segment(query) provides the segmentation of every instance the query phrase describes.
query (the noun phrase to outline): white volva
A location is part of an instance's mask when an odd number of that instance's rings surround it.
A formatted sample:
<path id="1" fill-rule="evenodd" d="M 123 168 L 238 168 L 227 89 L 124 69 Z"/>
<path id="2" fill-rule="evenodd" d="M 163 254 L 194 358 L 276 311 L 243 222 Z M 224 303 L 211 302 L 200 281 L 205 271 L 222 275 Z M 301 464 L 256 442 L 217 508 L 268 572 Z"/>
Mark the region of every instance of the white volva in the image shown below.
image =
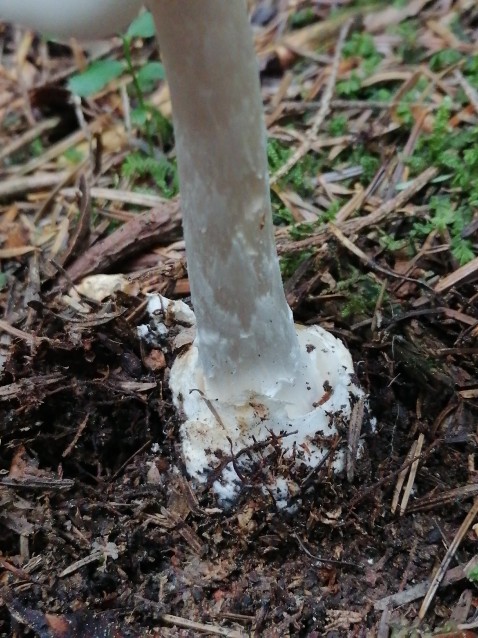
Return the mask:
<path id="1" fill-rule="evenodd" d="M 267 168 L 266 137 L 257 67 L 245 0 L 150 0 L 172 99 L 188 268 L 195 318 L 182 303 L 155 297 L 150 300 L 150 311 L 167 308 L 182 324 L 196 324 L 196 339 L 190 348 L 176 359 L 169 377 L 174 403 L 186 418 L 180 432 L 187 470 L 198 482 L 205 482 L 211 469 L 222 459 L 224 464 L 213 486 L 222 500 L 233 500 L 240 488 L 240 475 L 256 457 L 250 454 L 228 462 L 232 455 L 272 437 L 285 456 L 309 468 L 316 467 L 329 452 L 331 438 L 337 435 L 337 423 L 350 419 L 353 403 L 364 395 L 352 382 L 353 368 L 349 352 L 340 341 L 317 326 L 296 327 L 284 295 L 274 240 Z M 0 20 L 12 20 L 56 36 L 97 38 L 120 31 L 135 15 L 143 3 L 132 0 L 85 0 L 75 3 L 65 0 L 0 0 Z M 264 488 L 284 505 L 294 489 L 283 475 L 265 481 Z M 334 468 L 341 469 L 344 455 L 342 451 L 334 457 Z M 146 338 L 149 330 L 143 326 L 139 333 Z"/>

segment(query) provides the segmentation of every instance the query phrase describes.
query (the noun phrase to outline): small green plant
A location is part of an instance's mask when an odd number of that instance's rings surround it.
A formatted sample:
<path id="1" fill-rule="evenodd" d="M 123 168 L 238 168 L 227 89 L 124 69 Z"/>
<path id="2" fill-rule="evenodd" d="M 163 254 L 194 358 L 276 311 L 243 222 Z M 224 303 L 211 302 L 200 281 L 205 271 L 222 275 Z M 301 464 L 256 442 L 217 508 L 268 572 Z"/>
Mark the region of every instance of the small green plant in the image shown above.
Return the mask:
<path id="1" fill-rule="evenodd" d="M 314 11 L 310 8 L 305 8 L 297 11 L 293 12 L 290 19 L 290 23 L 293 28 L 301 28 L 310 24 L 316 19 L 316 15 Z"/>
<path id="2" fill-rule="evenodd" d="M 151 156 L 154 146 L 153 141 L 155 133 L 159 135 L 162 145 L 172 135 L 172 129 L 170 124 L 158 110 L 146 102 L 145 93 L 152 90 L 158 81 L 165 78 L 163 65 L 159 62 L 149 61 L 136 71 L 132 59 L 132 42 L 134 38 L 151 38 L 155 33 L 154 21 L 150 12 L 144 12 L 137 17 L 130 26 L 126 34 L 123 38 L 123 49 L 127 69 L 132 79 L 134 90 L 138 105 L 132 112 L 132 121 L 143 127 L 148 143 Z"/>
<path id="3" fill-rule="evenodd" d="M 462 59 L 462 54 L 458 51 L 454 49 L 444 49 L 434 54 L 430 59 L 429 65 L 432 71 L 438 72 L 446 68 L 454 65 Z"/>
<path id="4" fill-rule="evenodd" d="M 166 144 L 172 136 L 172 127 L 170 122 L 146 99 L 145 95 L 153 90 L 159 81 L 165 78 L 163 65 L 156 61 L 148 61 L 137 70 L 133 61 L 133 43 L 136 38 L 146 39 L 155 36 L 154 22 L 150 12 L 145 11 L 136 18 L 122 37 L 124 58 L 120 60 L 105 59 L 94 62 L 82 73 L 72 77 L 69 84 L 70 90 L 81 97 L 87 97 L 105 88 L 108 83 L 124 74 L 129 74 L 132 80 L 132 90 L 136 103 L 131 112 L 131 121 L 145 136 L 149 149 L 149 154 L 138 152 L 128 154 L 122 166 L 122 174 L 131 179 L 152 179 L 162 194 L 168 198 L 178 193 L 178 179 L 175 165 L 164 158 L 159 160 L 154 157 L 155 142 L 159 138 L 160 145 Z"/>
<path id="5" fill-rule="evenodd" d="M 477 582 L 478 584 L 478 566 L 475 566 L 468 574 L 467 576 L 470 581 L 476 584 Z"/>
<path id="6" fill-rule="evenodd" d="M 366 33 L 354 32 L 347 42 L 344 45 L 343 51 L 344 57 L 357 57 L 362 59 L 362 68 L 366 75 L 369 75 L 378 65 L 383 57 L 377 51 L 372 35 Z"/>
<path id="7" fill-rule="evenodd" d="M 478 582 L 478 557 L 476 554 L 467 564 L 464 569 L 465 575 L 472 583 L 477 584 Z"/>
<path id="8" fill-rule="evenodd" d="M 391 236 L 383 231 L 379 230 L 379 244 L 385 249 L 390 252 L 397 252 L 401 251 L 405 249 L 409 246 L 409 239 L 402 238 L 400 239 L 396 239 Z"/>
<path id="9" fill-rule="evenodd" d="M 397 53 L 403 63 L 415 64 L 419 61 L 422 55 L 422 50 L 417 47 L 418 33 L 420 26 L 419 22 L 415 19 L 404 20 L 400 25 L 394 25 L 389 28 L 390 33 L 400 36 L 402 40 L 398 48 Z"/>
<path id="10" fill-rule="evenodd" d="M 135 68 L 132 57 L 132 47 L 134 39 L 139 38 L 146 39 L 154 36 L 155 30 L 153 19 L 150 12 L 143 12 L 132 22 L 125 35 L 122 36 L 123 44 L 124 60 L 105 59 L 92 62 L 85 71 L 73 76 L 68 83 L 71 91 L 80 97 L 88 97 L 104 89 L 111 82 L 127 72 L 131 77 L 134 95 L 138 104 L 133 109 L 131 115 L 132 122 L 143 130 L 149 145 L 151 155 L 154 147 L 153 140 L 156 134 L 160 137 L 160 142 L 164 144 L 170 137 L 172 133 L 172 127 L 168 121 L 159 111 L 146 101 L 145 95 L 153 89 L 165 76 L 163 65 L 156 61 L 147 61 L 139 70 Z"/>
<path id="11" fill-rule="evenodd" d="M 356 72 L 352 72 L 348 78 L 344 80 L 338 81 L 336 87 L 336 91 L 339 96 L 350 97 L 356 97 L 359 92 L 361 88 L 361 81 L 359 77 Z"/>
<path id="12" fill-rule="evenodd" d="M 359 70 L 353 70 L 347 78 L 338 82 L 336 86 L 336 91 L 338 95 L 346 97 L 357 97 L 361 89 L 362 79 L 370 75 L 376 68 L 382 59 L 382 57 L 376 48 L 373 38 L 369 33 L 354 32 L 344 45 L 343 50 L 344 57 L 349 58 L 357 58 L 360 63 Z"/>
<path id="13" fill-rule="evenodd" d="M 178 179 L 176 166 L 165 158 L 158 160 L 156 158 L 145 155 L 139 152 L 128 154 L 122 166 L 122 174 L 130 179 L 145 178 L 152 178 L 160 192 L 166 197 L 170 198 L 176 195 L 178 191 Z"/>
<path id="14" fill-rule="evenodd" d="M 344 318 L 349 318 L 355 316 L 370 316 L 374 310 L 380 290 L 380 286 L 371 275 L 361 274 L 357 269 L 352 269 L 351 273 L 348 277 L 342 276 L 337 284 L 337 291 L 345 294 L 346 300 L 342 309 L 341 313 Z"/>
<path id="15" fill-rule="evenodd" d="M 478 84 L 478 55 L 467 56 L 467 58 L 463 68 L 463 72 L 466 77 L 471 84 L 476 87 Z"/>
<path id="16" fill-rule="evenodd" d="M 117 60 L 107 59 L 95 61 L 89 64 L 85 71 L 71 77 L 68 84 L 70 91 L 80 97 L 88 97 L 103 90 L 111 81 L 120 77 L 125 70 L 125 66 L 123 62 Z"/>
<path id="17" fill-rule="evenodd" d="M 333 117 L 330 121 L 328 127 L 328 131 L 330 135 L 335 136 L 340 136 L 346 134 L 348 127 L 348 120 L 346 116 L 342 114 Z"/>
<path id="18" fill-rule="evenodd" d="M 33 157 L 38 157 L 42 155 L 45 151 L 44 145 L 42 140 L 39 136 L 31 142 L 30 147 L 30 152 L 32 156 Z"/>
<path id="19" fill-rule="evenodd" d="M 431 231 L 435 230 L 441 233 L 449 231 L 451 239 L 451 252 L 460 264 L 464 264 L 474 258 L 474 254 L 471 241 L 462 238 L 461 234 L 466 224 L 472 218 L 465 207 L 456 207 L 452 202 L 450 197 L 445 195 L 432 197 L 429 206 L 429 217 L 427 221 L 423 222 L 415 222 L 411 235 L 412 236 L 426 237 Z"/>
<path id="20" fill-rule="evenodd" d="M 478 170 L 478 125 L 457 130 L 449 126 L 451 105 L 449 98 L 445 98 L 437 111 L 432 132 L 421 136 L 411 157 L 406 160 L 411 167 L 413 173 L 417 173 L 432 165 L 437 166 L 441 171 L 440 180 L 448 185 L 450 193 L 431 199 L 428 220 L 416 223 L 413 231 L 416 236 L 423 236 L 434 230 L 441 232 L 446 230 L 450 233 L 452 253 L 461 265 L 471 260 L 474 256 L 471 242 L 461 237 L 462 231 L 472 218 L 474 209 L 478 204 L 478 184 L 475 178 Z"/>
<path id="21" fill-rule="evenodd" d="M 300 252 L 294 253 L 289 255 L 285 255 L 280 258 L 280 266 L 282 277 L 286 279 L 292 276 L 296 271 L 299 266 L 312 256 L 312 251 L 305 250 Z"/>
<path id="22" fill-rule="evenodd" d="M 314 187 L 310 178 L 320 172 L 323 162 L 322 158 L 313 153 L 307 153 L 280 181 L 281 184 L 290 186 L 300 195 L 306 197 L 311 195 L 314 191 Z M 269 168 L 270 172 L 274 173 L 286 163 L 292 152 L 290 148 L 282 143 L 281 140 L 269 139 L 267 149 Z"/>

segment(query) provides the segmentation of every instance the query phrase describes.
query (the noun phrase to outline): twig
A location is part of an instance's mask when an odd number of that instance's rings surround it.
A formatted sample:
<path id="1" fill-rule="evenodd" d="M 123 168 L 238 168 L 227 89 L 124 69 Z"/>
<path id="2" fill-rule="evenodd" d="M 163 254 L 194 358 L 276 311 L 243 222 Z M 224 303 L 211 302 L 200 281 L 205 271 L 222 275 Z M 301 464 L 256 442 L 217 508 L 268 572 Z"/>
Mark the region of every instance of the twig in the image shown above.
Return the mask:
<path id="1" fill-rule="evenodd" d="M 460 70 L 455 70 L 453 76 L 457 80 L 475 111 L 478 115 L 478 93 L 471 85 L 466 78 L 465 78 Z"/>
<path id="2" fill-rule="evenodd" d="M 381 205 L 374 212 L 362 217 L 351 219 L 343 226 L 342 230 L 348 233 L 357 232 L 369 226 L 377 224 L 381 222 L 392 213 L 400 209 L 418 192 L 436 176 L 438 172 L 437 167 L 429 167 L 419 175 L 402 191 L 398 193 L 392 198 L 386 201 Z"/>
<path id="3" fill-rule="evenodd" d="M 0 162 L 29 144 L 43 133 L 56 127 L 60 123 L 60 118 L 56 117 L 52 117 L 39 123 L 35 127 L 28 129 L 25 133 L 14 139 L 1 150 L 0 151 Z"/>
<path id="4" fill-rule="evenodd" d="M 4 320 L 0 320 L 0 332 L 5 332 L 14 336 L 29 343 L 39 344 L 44 341 L 49 341 L 49 339 L 45 337 L 39 337 L 16 328 Z"/>
<path id="5" fill-rule="evenodd" d="M 346 454 L 346 467 L 347 479 L 350 483 L 353 481 L 359 441 L 362 426 L 364 418 L 365 400 L 361 397 L 353 407 L 348 430 L 348 442 Z"/>
<path id="6" fill-rule="evenodd" d="M 383 610 L 379 624 L 377 632 L 377 638 L 388 638 L 390 631 L 390 620 L 391 614 L 388 608 Z"/>
<path id="7" fill-rule="evenodd" d="M 72 440 L 62 454 L 62 457 L 65 458 L 70 455 L 77 443 L 88 422 L 89 416 L 88 413 L 80 423 L 78 427 Z"/>
<path id="8" fill-rule="evenodd" d="M 129 257 L 150 246 L 164 242 L 167 236 L 179 228 L 180 222 L 179 206 L 177 201 L 166 202 L 160 209 L 154 209 L 140 215 L 124 224 L 110 235 L 89 248 L 75 261 L 67 269 L 68 277 L 74 282 L 89 274 L 107 271 L 112 265 Z M 65 285 L 65 281 L 60 280 L 59 286 Z"/>
<path id="9" fill-rule="evenodd" d="M 452 287 L 460 284 L 467 283 L 478 278 L 478 257 L 477 257 L 449 275 L 441 279 L 436 285 L 434 290 L 438 293 L 443 293 Z"/>
<path id="10" fill-rule="evenodd" d="M 104 199 L 109 201 L 129 204 L 148 208 L 162 206 L 168 201 L 163 197 L 151 194 L 144 193 L 140 193 L 109 188 L 93 187 L 90 190 L 90 197 L 93 199 Z M 63 188 L 60 193 L 67 197 L 76 197 L 79 189 L 73 188 Z M 135 217 L 134 213 L 130 216 Z"/>
<path id="11" fill-rule="evenodd" d="M 418 465 L 424 441 L 424 435 L 421 433 L 418 438 L 413 456 L 414 456 L 410 469 L 409 477 L 404 492 L 400 508 L 400 516 L 404 515 L 408 503 L 415 479 L 418 468 Z"/>
<path id="12" fill-rule="evenodd" d="M 31 191 L 46 189 L 57 186 L 59 183 L 63 183 L 66 178 L 70 176 L 70 171 L 61 171 L 56 173 L 40 173 L 30 176 L 2 178 L 0 185 L 0 199 L 5 199 L 11 197 L 15 197 Z"/>
<path id="13" fill-rule="evenodd" d="M 423 620 L 434 597 L 444 577 L 448 567 L 460 544 L 474 520 L 478 512 L 478 497 L 461 525 L 442 561 L 431 583 L 428 591 L 422 603 L 418 616 L 420 620 Z"/>
<path id="14" fill-rule="evenodd" d="M 329 224 L 329 229 L 332 235 L 348 250 L 359 258 L 365 266 L 376 272 L 380 273 L 386 276 L 404 281 L 408 281 L 414 283 L 419 286 L 424 287 L 432 291 L 432 289 L 424 282 L 411 277 L 406 277 L 406 276 L 383 267 L 370 258 L 350 240 L 349 240 L 339 228 L 332 223 Z"/>
<path id="15" fill-rule="evenodd" d="M 227 638 L 246 638 L 249 634 L 241 630 L 237 630 L 225 628 L 215 625 L 196 622 L 170 614 L 162 614 L 160 617 L 163 622 L 179 627 L 193 630 L 199 632 L 217 636 L 221 636 Z"/>
<path id="16" fill-rule="evenodd" d="M 399 473 L 392 500 L 391 510 L 392 514 L 394 514 L 398 505 L 399 500 L 401 491 L 405 481 L 408 469 L 413 461 L 415 453 L 417 443 L 418 442 L 414 441 L 407 455 L 403 469 Z"/>
<path id="17" fill-rule="evenodd" d="M 373 212 L 364 216 L 350 219 L 336 227 L 341 231 L 342 235 L 349 235 L 360 231 L 370 226 L 375 225 L 381 222 L 387 217 L 401 208 L 417 193 L 437 175 L 438 169 L 434 167 L 429 167 L 414 179 L 406 188 L 391 199 L 386 201 Z M 320 229 L 318 233 L 299 241 L 291 242 L 278 247 L 280 254 L 302 251 L 317 246 L 322 246 L 332 233 L 330 224 Z M 421 283 L 416 280 L 412 280 L 419 284 Z M 475 260 L 478 266 L 478 258 Z M 386 271 L 389 274 L 393 271 Z"/>
<path id="18" fill-rule="evenodd" d="M 287 174 L 297 163 L 303 157 L 308 153 L 311 148 L 318 131 L 322 124 L 330 109 L 330 103 L 332 99 L 337 78 L 343 45 L 352 24 L 353 20 L 349 19 L 343 26 L 340 31 L 330 73 L 320 105 L 320 108 L 304 141 L 283 166 L 279 168 L 271 178 L 271 185 L 275 184 L 278 180 Z"/>
<path id="19" fill-rule="evenodd" d="M 478 484 L 473 483 L 461 487 L 445 491 L 445 492 L 434 493 L 415 500 L 408 508 L 408 513 L 431 510 L 435 507 L 440 507 L 451 502 L 455 503 L 478 496 Z"/>
<path id="20" fill-rule="evenodd" d="M 373 607 L 378 610 L 392 609 L 407 604 L 425 596 L 430 585 L 430 580 L 426 580 L 405 590 L 385 597 L 375 602 Z M 453 584 L 462 580 L 466 577 L 464 570 L 466 564 L 462 564 L 447 571 L 440 585 L 445 586 Z"/>
<path id="21" fill-rule="evenodd" d="M 52 146 L 39 157 L 31 160 L 17 169 L 17 174 L 24 175 L 35 171 L 51 161 L 57 158 L 73 147 L 84 141 L 85 137 L 85 131 L 79 130 Z M 88 126 L 88 130 L 91 134 L 102 131 L 108 118 L 104 117 L 99 117 Z"/>
<path id="22" fill-rule="evenodd" d="M 345 518 L 346 520 L 349 518 L 355 507 L 371 494 L 381 487 L 381 486 L 391 482 L 396 477 L 413 463 L 413 459 L 409 460 L 406 460 L 400 468 L 389 475 L 384 477 L 360 493 L 351 500 L 348 505 L 348 513 Z M 423 455 L 424 459 L 428 458 L 437 446 L 442 443 L 442 439 L 436 439 L 426 450 Z"/>
<path id="23" fill-rule="evenodd" d="M 293 533 L 292 536 L 297 542 L 302 550 L 307 556 L 315 561 L 330 564 L 362 569 L 359 564 L 350 562 L 333 559 L 324 558 L 320 556 L 312 554 L 307 548 L 296 533 Z"/>

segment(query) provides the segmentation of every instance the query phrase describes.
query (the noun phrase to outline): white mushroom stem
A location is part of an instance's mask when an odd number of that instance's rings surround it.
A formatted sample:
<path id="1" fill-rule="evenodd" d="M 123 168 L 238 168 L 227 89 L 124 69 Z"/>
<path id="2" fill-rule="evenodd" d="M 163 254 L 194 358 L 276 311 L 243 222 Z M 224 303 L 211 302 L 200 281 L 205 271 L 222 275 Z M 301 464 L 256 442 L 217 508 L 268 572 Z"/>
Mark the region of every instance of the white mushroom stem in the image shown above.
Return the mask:
<path id="1" fill-rule="evenodd" d="M 143 0 L 0 0 L 0 21 L 16 22 L 46 34 L 66 39 L 73 37 L 92 40 L 110 36 L 122 31 L 134 18 L 143 4 Z"/>
<path id="2" fill-rule="evenodd" d="M 337 441 L 337 423 L 349 420 L 354 403 L 364 395 L 352 382 L 353 368 L 350 354 L 343 344 L 318 326 L 296 329 L 283 290 L 273 232 L 266 150 L 266 136 L 256 58 L 244 0 L 151 0 L 150 6 L 154 16 L 172 100 L 189 279 L 196 318 L 197 338 L 187 352 L 177 357 L 169 378 L 175 404 L 187 416 L 181 430 L 184 457 L 189 474 L 202 483 L 218 462 L 271 437 L 295 467 L 316 468 Z M 239 467 L 246 473 L 255 457 L 249 454 L 225 464 L 213 487 L 225 502 L 236 497 L 240 484 Z M 284 477 L 267 479 L 263 486 L 284 504 L 295 489 Z M 152 300 L 151 310 L 169 305 L 166 299 Z M 343 467 L 343 451 L 333 458 L 336 469 Z M 262 459 L 270 453 L 264 448 Z"/>
<path id="3" fill-rule="evenodd" d="M 156 0 L 151 3 L 159 37 L 160 48 L 171 92 L 189 278 L 196 316 L 199 362 L 207 380 L 209 396 L 232 402 L 244 401 L 252 393 L 257 395 L 290 397 L 306 367 L 283 290 L 273 233 L 266 154 L 266 135 L 256 59 L 244 0 L 183 0 L 179 2 Z"/>

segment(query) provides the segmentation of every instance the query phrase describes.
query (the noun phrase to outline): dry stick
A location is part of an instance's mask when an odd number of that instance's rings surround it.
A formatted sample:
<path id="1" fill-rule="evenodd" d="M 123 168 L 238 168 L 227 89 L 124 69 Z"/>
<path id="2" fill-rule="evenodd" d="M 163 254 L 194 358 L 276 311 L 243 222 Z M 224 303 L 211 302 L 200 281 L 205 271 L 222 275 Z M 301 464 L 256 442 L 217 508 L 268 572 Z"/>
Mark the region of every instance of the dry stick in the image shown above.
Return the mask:
<path id="1" fill-rule="evenodd" d="M 388 638 L 390 633 L 390 620 L 391 614 L 388 608 L 383 610 L 377 631 L 377 638 Z"/>
<path id="2" fill-rule="evenodd" d="M 90 416 L 88 413 L 80 423 L 72 440 L 62 454 L 62 457 L 65 458 L 70 455 L 77 443 L 80 438 L 82 433 L 86 427 Z"/>
<path id="3" fill-rule="evenodd" d="M 430 580 L 426 580 L 404 590 L 387 596 L 373 603 L 376 610 L 392 609 L 407 604 L 425 596 L 430 586 Z M 442 587 L 456 583 L 467 578 L 464 569 L 467 563 L 450 569 L 446 574 L 441 584 Z"/>
<path id="4" fill-rule="evenodd" d="M 401 491 L 404 484 L 409 467 L 413 462 L 414 457 L 417 443 L 418 442 L 414 441 L 409 451 L 405 460 L 405 464 L 404 469 L 400 471 L 393 495 L 391 509 L 391 513 L 394 514 L 398 506 Z"/>
<path id="5" fill-rule="evenodd" d="M 451 561 L 460 544 L 474 520 L 478 512 L 478 498 L 477 498 L 468 514 L 460 527 L 442 561 L 432 581 L 428 591 L 422 603 L 418 616 L 421 621 L 424 618 L 440 584 L 443 579 Z"/>
<path id="6" fill-rule="evenodd" d="M 0 320 L 0 332 L 5 332 L 29 343 L 38 344 L 44 341 L 48 341 L 47 337 L 39 337 L 16 328 L 4 320 Z"/>
<path id="7" fill-rule="evenodd" d="M 290 536 L 296 540 L 299 546 L 309 558 L 313 559 L 314 561 L 328 564 L 344 566 L 350 567 L 361 570 L 362 568 L 361 564 L 338 560 L 334 559 L 324 558 L 318 555 L 311 553 L 304 544 L 296 533 L 294 533 Z"/>
<path id="8" fill-rule="evenodd" d="M 464 92 L 470 103 L 473 107 L 476 113 L 478 113 L 478 92 L 471 86 L 467 80 L 459 70 L 455 70 L 453 75 L 460 85 Z"/>
<path id="9" fill-rule="evenodd" d="M 355 496 L 348 504 L 348 512 L 345 517 L 345 521 L 350 517 L 355 507 L 371 494 L 381 487 L 381 486 L 391 482 L 395 477 L 399 476 L 401 472 L 405 470 L 412 464 L 414 459 L 408 460 L 408 456 L 407 458 L 400 468 L 394 471 L 390 474 L 384 477 Z M 435 439 L 425 451 L 422 458 L 425 459 L 429 457 L 437 446 L 442 443 L 442 439 Z"/>
<path id="10" fill-rule="evenodd" d="M 342 224 L 340 228 L 342 234 L 351 234 L 360 231 L 369 226 L 380 223 L 389 215 L 401 208 L 418 192 L 431 180 L 437 175 L 438 169 L 434 167 L 429 167 L 419 175 L 415 179 L 407 188 L 397 194 L 396 196 L 380 205 L 375 211 L 365 216 L 351 219 Z M 322 245 L 331 232 L 330 226 L 326 226 L 315 235 L 302 240 L 292 242 L 279 248 L 279 253 L 290 252 L 295 252 L 310 248 L 318 245 Z"/>
<path id="11" fill-rule="evenodd" d="M 438 171 L 437 167 L 429 167 L 414 179 L 407 188 L 395 195 L 392 199 L 388 200 L 378 207 L 376 211 L 363 217 L 351 219 L 341 228 L 345 232 L 357 232 L 367 227 L 378 223 L 384 220 L 387 216 L 401 208 L 418 192 L 437 175 Z"/>
<path id="12" fill-rule="evenodd" d="M 43 218 L 50 208 L 60 190 L 64 187 L 76 177 L 80 171 L 82 171 L 89 161 L 88 157 L 68 171 L 64 178 L 55 185 L 53 189 L 37 211 L 33 220 L 35 224 L 39 222 L 39 220 Z"/>
<path id="13" fill-rule="evenodd" d="M 346 451 L 346 467 L 347 479 L 350 483 L 353 481 L 355 469 L 355 465 L 358 453 L 358 448 L 361 430 L 364 418 L 365 400 L 361 397 L 353 407 L 348 430 L 348 443 Z"/>
<path id="14" fill-rule="evenodd" d="M 24 175 L 34 172 L 50 161 L 55 159 L 70 149 L 86 139 L 86 134 L 84 130 L 79 130 L 69 136 L 51 147 L 39 157 L 33 159 L 17 169 L 15 174 Z M 92 135 L 97 132 L 101 132 L 108 118 L 100 116 L 88 126 L 88 132 Z"/>
<path id="15" fill-rule="evenodd" d="M 378 272 L 388 277 L 390 277 L 404 281 L 408 281 L 424 287 L 429 288 L 427 284 L 421 281 L 395 272 L 379 265 L 372 259 L 370 258 L 344 235 L 341 230 L 332 223 L 329 223 L 329 229 L 334 237 L 348 250 L 359 258 L 367 267 L 376 272 Z"/>
<path id="16" fill-rule="evenodd" d="M 330 105 L 332 110 L 342 109 L 353 110 L 364 110 L 368 109 L 381 110 L 388 110 L 394 108 L 401 100 L 395 96 L 391 101 L 365 100 L 349 100 L 335 99 L 331 100 Z M 321 106 L 321 102 L 317 101 L 304 102 L 290 101 L 284 101 L 282 104 L 286 114 L 302 113 L 306 111 L 315 111 Z M 418 108 L 423 107 L 423 101 L 407 103 L 410 108 Z M 427 104 L 427 108 L 433 111 L 437 110 L 440 105 L 439 101 L 438 103 Z"/>
<path id="17" fill-rule="evenodd" d="M 178 200 L 171 200 L 161 208 L 144 213 L 124 224 L 110 235 L 88 249 L 74 262 L 70 265 L 66 271 L 70 280 L 74 282 L 93 272 L 104 271 L 114 263 L 125 259 L 136 252 L 140 247 L 145 248 L 162 242 L 168 233 L 174 232 L 179 226 L 180 214 Z M 65 285 L 66 281 L 62 280 L 59 285 Z"/>
<path id="18" fill-rule="evenodd" d="M 422 450 L 424 441 L 424 436 L 421 432 L 416 443 L 416 447 L 414 453 L 414 459 L 410 469 L 408 480 L 404 492 L 400 508 L 400 516 L 403 516 L 407 507 L 415 479 Z"/>
<path id="19" fill-rule="evenodd" d="M 33 128 L 29 129 L 22 135 L 15 139 L 4 147 L 0 152 L 0 161 L 5 159 L 36 139 L 38 137 L 44 132 L 57 126 L 60 120 L 58 117 L 52 117 L 40 123 Z"/>
<path id="20" fill-rule="evenodd" d="M 449 490 L 444 492 L 434 493 L 415 500 L 412 505 L 408 507 L 407 512 L 409 514 L 420 511 L 426 511 L 437 507 L 441 507 L 445 504 L 451 502 L 455 503 L 478 496 L 478 484 L 473 483 Z"/>
<path id="21" fill-rule="evenodd" d="M 375 333 L 377 329 L 381 324 L 381 311 L 383 304 L 385 293 L 387 289 L 387 282 L 385 279 L 382 283 L 381 287 L 374 309 L 371 325 L 371 332 Z"/>
<path id="22" fill-rule="evenodd" d="M 307 137 L 304 141 L 288 160 L 271 178 L 271 185 L 275 184 L 278 180 L 287 174 L 297 163 L 303 157 L 308 153 L 311 148 L 318 131 L 329 111 L 337 78 L 339 66 L 343 45 L 352 24 L 351 18 L 343 26 L 340 32 L 329 78 L 324 93 L 319 110 L 308 133 Z"/>
<path id="23" fill-rule="evenodd" d="M 5 199 L 18 196 L 31 191 L 42 190 L 46 188 L 55 187 L 58 183 L 62 183 L 69 175 L 69 171 L 63 171 L 56 173 L 48 173 L 36 174 L 31 176 L 17 177 L 3 177 L 0 186 L 0 199 Z"/>
<path id="24" fill-rule="evenodd" d="M 236 630 L 225 628 L 215 625 L 209 624 L 205 624 L 188 620 L 180 617 L 168 614 L 161 614 L 160 619 L 165 623 L 184 628 L 211 635 L 221 636 L 227 638 L 245 638 L 250 634 L 240 630 Z"/>
<path id="25" fill-rule="evenodd" d="M 161 206 L 170 201 L 162 197 L 155 195 L 107 188 L 95 187 L 90 187 L 90 195 L 92 199 L 104 199 L 109 201 L 141 206 L 148 208 Z M 61 194 L 67 197 L 76 197 L 78 190 L 77 188 L 61 188 Z M 132 212 L 131 217 L 138 216 Z"/>
<path id="26" fill-rule="evenodd" d="M 450 288 L 457 285 L 469 282 L 478 278 L 478 256 L 471 261 L 440 280 L 435 287 L 435 292 L 440 293 L 446 292 Z"/>

